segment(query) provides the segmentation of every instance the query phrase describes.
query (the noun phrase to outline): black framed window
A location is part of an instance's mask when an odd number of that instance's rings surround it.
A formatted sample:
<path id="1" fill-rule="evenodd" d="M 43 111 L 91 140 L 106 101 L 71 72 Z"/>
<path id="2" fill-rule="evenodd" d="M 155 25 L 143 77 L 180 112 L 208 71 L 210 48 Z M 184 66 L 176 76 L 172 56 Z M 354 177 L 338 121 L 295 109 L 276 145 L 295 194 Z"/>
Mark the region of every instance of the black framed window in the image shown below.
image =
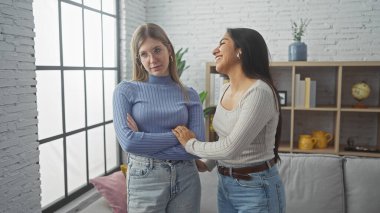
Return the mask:
<path id="1" fill-rule="evenodd" d="M 110 173 L 118 169 L 121 161 L 121 151 L 115 137 L 112 114 L 112 96 L 113 90 L 120 78 L 118 44 L 118 0 L 38 0 L 33 3 L 36 36 L 35 38 L 38 122 L 38 135 L 40 155 L 41 193 L 42 198 L 41 203 L 44 212 L 48 212 L 57 209 L 91 188 L 89 181 L 92 178 Z"/>

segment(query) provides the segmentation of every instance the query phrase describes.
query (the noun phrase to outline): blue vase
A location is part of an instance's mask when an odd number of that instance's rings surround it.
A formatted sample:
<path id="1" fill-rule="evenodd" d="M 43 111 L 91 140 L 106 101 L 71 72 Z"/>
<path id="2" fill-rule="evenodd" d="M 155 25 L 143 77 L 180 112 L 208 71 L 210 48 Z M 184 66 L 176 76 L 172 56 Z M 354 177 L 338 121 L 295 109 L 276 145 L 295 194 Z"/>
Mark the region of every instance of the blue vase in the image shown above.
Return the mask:
<path id="1" fill-rule="evenodd" d="M 299 41 L 295 41 L 289 45 L 288 52 L 288 60 L 291 61 L 306 61 L 307 59 L 307 45 L 304 43 Z"/>

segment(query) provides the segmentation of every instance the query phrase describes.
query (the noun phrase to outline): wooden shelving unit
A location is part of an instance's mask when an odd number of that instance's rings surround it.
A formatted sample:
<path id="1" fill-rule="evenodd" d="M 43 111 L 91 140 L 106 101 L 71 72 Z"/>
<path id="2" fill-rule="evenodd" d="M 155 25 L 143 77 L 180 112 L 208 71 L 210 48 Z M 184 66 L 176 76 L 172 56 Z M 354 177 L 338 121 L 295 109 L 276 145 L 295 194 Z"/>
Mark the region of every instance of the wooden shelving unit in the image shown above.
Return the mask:
<path id="1" fill-rule="evenodd" d="M 365 62 L 346 61 L 342 62 L 273 62 L 270 64 L 271 68 L 271 73 L 274 83 L 278 90 L 287 91 L 287 103 L 282 108 L 283 123 L 282 124 L 282 142 L 279 150 L 283 152 L 306 153 L 319 153 L 354 156 L 380 157 L 380 152 L 356 151 L 346 151 L 347 144 L 347 140 L 351 139 L 355 142 L 355 146 L 366 147 L 371 149 L 380 150 L 380 62 Z M 301 79 L 308 77 L 316 81 L 316 107 L 311 108 L 295 107 L 295 75 L 300 73 Z M 298 148 L 298 136 L 301 134 L 310 134 L 314 130 L 322 130 L 328 132 L 333 135 L 333 140 L 326 149 L 322 149 L 302 150 Z M 359 109 L 351 107 L 357 102 L 351 95 L 351 88 L 354 83 L 364 81 L 371 86 L 371 95 L 363 102 L 369 108 Z M 215 65 L 212 61 L 206 64 L 206 89 L 209 94 L 206 100 L 206 106 L 210 106 L 210 100 L 213 96 L 213 90 L 211 86 L 212 75 L 218 74 L 215 69 Z M 210 122 L 206 118 L 206 129 L 208 129 Z M 208 131 L 208 137 L 216 137 Z"/>

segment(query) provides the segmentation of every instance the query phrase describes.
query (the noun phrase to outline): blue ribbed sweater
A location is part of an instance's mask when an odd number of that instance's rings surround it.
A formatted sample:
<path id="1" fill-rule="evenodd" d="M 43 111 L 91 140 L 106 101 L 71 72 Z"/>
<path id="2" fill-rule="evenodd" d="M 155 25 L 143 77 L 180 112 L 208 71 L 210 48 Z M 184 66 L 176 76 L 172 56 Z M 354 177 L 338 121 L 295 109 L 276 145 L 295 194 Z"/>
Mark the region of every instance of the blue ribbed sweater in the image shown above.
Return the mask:
<path id="1" fill-rule="evenodd" d="M 188 89 L 189 100 L 186 100 L 180 88 L 169 76 L 163 77 L 149 76 L 148 82 L 132 81 L 123 81 L 117 85 L 114 91 L 113 100 L 113 106 L 114 126 L 118 140 L 123 150 L 129 153 L 158 159 L 173 160 L 187 160 L 197 158 L 186 152 L 182 146 L 171 131 L 174 128 L 179 125 L 185 125 L 195 133 L 198 140 L 205 141 L 205 133 L 202 107 L 197 92 L 191 88 Z M 134 132 L 127 126 L 127 113 L 131 114 L 138 126 L 139 132 Z"/>

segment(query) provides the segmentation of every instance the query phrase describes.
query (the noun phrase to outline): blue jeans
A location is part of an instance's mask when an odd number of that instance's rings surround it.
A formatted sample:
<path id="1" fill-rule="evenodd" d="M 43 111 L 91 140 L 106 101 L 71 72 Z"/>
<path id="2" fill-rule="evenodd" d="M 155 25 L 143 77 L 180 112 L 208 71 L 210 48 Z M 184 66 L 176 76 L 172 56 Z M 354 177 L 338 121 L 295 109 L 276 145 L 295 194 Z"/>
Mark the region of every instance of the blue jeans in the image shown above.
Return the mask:
<path id="1" fill-rule="evenodd" d="M 194 161 L 184 160 L 158 160 L 129 154 L 129 159 L 127 177 L 128 191 L 127 189 L 128 207 L 128 212 L 135 213 L 200 213 L 200 201 L 201 195 L 199 174 Z"/>
<path id="2" fill-rule="evenodd" d="M 284 187 L 278 172 L 277 166 L 272 166 L 274 167 L 261 172 L 248 174 L 253 178 L 250 180 L 238 180 L 228 176 L 224 176 L 218 173 L 218 209 L 219 213 L 285 213 L 285 194 Z"/>

